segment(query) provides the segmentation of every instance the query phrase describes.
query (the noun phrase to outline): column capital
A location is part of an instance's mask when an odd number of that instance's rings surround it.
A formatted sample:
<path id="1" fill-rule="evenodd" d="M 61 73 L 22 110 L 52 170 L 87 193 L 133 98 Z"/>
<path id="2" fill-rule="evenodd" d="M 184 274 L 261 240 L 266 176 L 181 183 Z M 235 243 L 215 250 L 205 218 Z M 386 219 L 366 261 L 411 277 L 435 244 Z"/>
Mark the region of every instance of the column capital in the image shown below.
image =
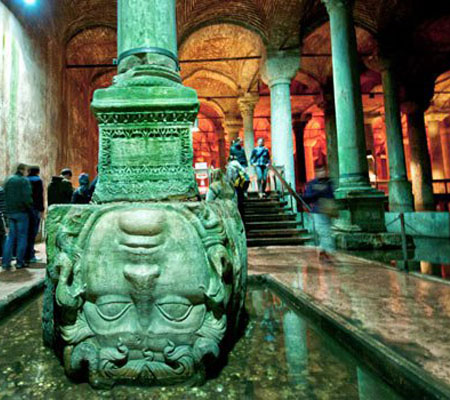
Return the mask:
<path id="1" fill-rule="evenodd" d="M 448 117 L 448 115 L 447 113 L 437 112 L 433 112 L 431 113 L 427 113 L 425 117 L 427 123 L 432 122 L 441 122 Z"/>
<path id="2" fill-rule="evenodd" d="M 231 113 L 226 113 L 225 118 L 223 123 L 223 127 L 225 131 L 230 142 L 235 139 L 239 136 L 239 132 L 243 126 L 243 122 L 241 117 L 239 114 Z"/>
<path id="3" fill-rule="evenodd" d="M 324 4 L 326 8 L 328 13 L 334 12 L 333 11 L 337 8 L 348 8 L 352 6 L 353 4 L 353 0 L 321 0 L 323 4 Z"/>
<path id="4" fill-rule="evenodd" d="M 259 100 L 259 95 L 257 95 L 249 93 L 245 93 L 245 95 L 239 98 L 238 101 L 239 108 L 241 112 L 242 117 L 245 118 L 246 116 L 251 117 L 253 117 L 255 107 Z"/>
<path id="5" fill-rule="evenodd" d="M 290 84 L 292 79 L 295 77 L 300 66 L 300 53 L 298 49 L 294 51 L 268 51 L 263 61 L 261 69 L 261 76 L 263 81 L 270 87 L 279 84 Z"/>

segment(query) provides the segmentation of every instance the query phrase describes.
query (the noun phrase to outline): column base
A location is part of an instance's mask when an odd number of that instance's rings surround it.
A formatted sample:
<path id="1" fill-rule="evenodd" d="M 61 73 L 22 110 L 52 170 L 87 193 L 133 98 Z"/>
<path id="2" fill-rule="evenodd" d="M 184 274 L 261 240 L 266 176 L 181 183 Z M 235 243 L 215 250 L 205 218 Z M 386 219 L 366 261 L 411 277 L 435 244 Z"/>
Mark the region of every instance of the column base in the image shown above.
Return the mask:
<path id="1" fill-rule="evenodd" d="M 402 238 L 401 234 L 391 233 L 385 233 L 349 232 L 336 232 L 335 234 L 336 244 L 337 248 L 345 250 L 375 250 L 400 249 L 402 246 Z M 408 248 L 413 248 L 413 242 L 412 237 L 408 236 L 407 237 Z"/>
<path id="2" fill-rule="evenodd" d="M 350 191 L 346 189 L 339 188 L 336 192 L 336 198 L 340 206 L 339 218 L 335 225 L 337 230 L 343 232 L 353 232 L 380 233 L 386 231 L 384 213 L 385 215 L 384 205 L 386 197 L 383 193 L 369 187 L 368 189 Z"/>
<path id="3" fill-rule="evenodd" d="M 395 181 L 389 181 L 389 210 L 392 212 L 410 212 L 414 211 L 414 199 L 412 193 L 412 187 L 411 183 L 405 180 L 399 180 Z"/>

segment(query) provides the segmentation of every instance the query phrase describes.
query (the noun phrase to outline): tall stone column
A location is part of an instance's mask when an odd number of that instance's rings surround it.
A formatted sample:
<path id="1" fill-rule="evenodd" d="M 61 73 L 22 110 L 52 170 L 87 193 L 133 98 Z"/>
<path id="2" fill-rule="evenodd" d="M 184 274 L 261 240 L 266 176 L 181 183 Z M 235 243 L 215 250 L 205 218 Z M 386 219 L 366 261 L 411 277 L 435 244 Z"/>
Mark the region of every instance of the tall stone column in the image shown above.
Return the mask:
<path id="1" fill-rule="evenodd" d="M 415 210 L 420 211 L 435 210 L 432 182 L 432 178 L 431 163 L 428 148 L 424 114 L 424 108 L 414 102 L 403 103 L 404 111 L 407 117 L 408 131 L 411 159 L 411 175 L 414 198 Z"/>
<path id="2" fill-rule="evenodd" d="M 330 19 L 332 49 L 334 96 L 336 100 L 336 119 L 339 153 L 346 156 L 339 158 L 340 175 L 338 192 L 345 198 L 348 192 L 371 190 L 368 175 L 368 166 L 366 156 L 366 146 L 364 130 L 364 122 L 358 63 L 355 31 L 352 14 L 351 0 L 322 0 L 326 6 Z"/>
<path id="3" fill-rule="evenodd" d="M 255 146 L 254 123 L 254 111 L 257 104 L 259 100 L 259 96 L 254 95 L 247 93 L 244 96 L 239 98 L 238 102 L 242 117 L 243 121 L 244 133 L 244 146 L 248 161 Z"/>
<path id="4" fill-rule="evenodd" d="M 370 186 L 366 153 L 366 145 L 364 127 L 364 122 L 357 53 L 355 29 L 352 14 L 352 0 L 322 0 L 327 9 L 330 20 L 332 51 L 334 93 L 336 113 L 336 119 L 339 160 L 339 186 L 336 192 L 336 198 L 346 206 L 346 210 L 340 213 L 339 226 L 341 230 L 359 230 L 371 232 L 380 232 L 385 230 L 383 200 L 384 194 L 375 190 Z"/>
<path id="5" fill-rule="evenodd" d="M 243 126 L 243 122 L 239 114 L 232 114 L 226 113 L 228 114 L 225 114 L 224 124 L 223 126 L 230 144 L 239 137 L 239 133 Z"/>
<path id="6" fill-rule="evenodd" d="M 323 110 L 324 116 L 325 130 L 327 145 L 327 158 L 329 175 L 333 182 L 336 189 L 338 188 L 339 182 L 339 164 L 338 141 L 336 122 L 336 113 L 334 101 L 334 96 L 331 88 L 327 88 L 322 95 L 322 97 L 318 105 Z"/>
<path id="7" fill-rule="evenodd" d="M 304 137 L 305 129 L 307 125 L 311 118 L 311 114 L 293 114 L 293 128 L 295 137 L 296 151 L 296 158 L 295 162 L 296 170 L 296 177 L 297 183 L 300 188 L 304 187 L 307 181 L 306 170 L 306 158 L 304 142 Z"/>
<path id="8" fill-rule="evenodd" d="M 274 166 L 283 166 L 286 180 L 294 189 L 296 185 L 293 149 L 293 132 L 291 110 L 290 85 L 298 70 L 300 65 L 300 60 L 298 52 L 277 51 L 268 53 L 261 70 L 263 80 L 270 87 L 271 105 L 271 124 L 272 146 L 272 158 Z"/>
<path id="9" fill-rule="evenodd" d="M 98 182 L 94 195 L 94 203 L 83 205 L 57 205 L 48 212 L 48 266 L 43 321 L 44 343 L 56 350 L 68 375 L 86 379 L 96 388 L 111 388 L 115 383 L 150 386 L 185 384 L 190 386 L 202 384 L 207 377 L 206 373 L 231 345 L 228 340 L 237 337 L 245 297 L 247 256 L 245 230 L 236 205 L 221 198 L 211 201 L 200 201 L 193 168 L 192 127 L 199 110 L 199 103 L 195 90 L 182 86 L 178 68 L 176 41 L 175 0 L 118 0 L 119 73 L 111 87 L 95 91 L 92 108 L 99 124 L 100 145 Z"/>
<path id="10" fill-rule="evenodd" d="M 221 129 L 217 131 L 218 139 L 218 144 L 219 158 L 220 168 L 224 170 L 225 170 L 227 163 L 226 141 L 225 134 L 223 130 L 224 129 Z"/>
<path id="11" fill-rule="evenodd" d="M 433 113 L 426 116 L 426 120 L 428 124 L 428 134 L 430 154 L 432 170 L 432 175 L 433 179 L 443 179 L 445 173 L 444 169 L 443 152 L 443 148 L 441 140 L 441 129 L 443 129 L 442 122 L 448 114 Z"/>
<path id="12" fill-rule="evenodd" d="M 450 179 L 450 121 L 448 117 L 443 121 L 443 125 L 441 131 L 441 140 L 443 156 L 443 160 L 445 175 L 445 179 Z"/>
<path id="13" fill-rule="evenodd" d="M 408 182 L 405 158 L 405 152 L 403 142 L 403 136 L 400 107 L 398 96 L 398 89 L 391 65 L 384 59 L 383 66 L 381 71 L 384 97 L 386 132 L 390 179 L 389 184 L 389 209 L 393 212 L 406 212 L 413 211 L 413 199 L 411 182 Z"/>

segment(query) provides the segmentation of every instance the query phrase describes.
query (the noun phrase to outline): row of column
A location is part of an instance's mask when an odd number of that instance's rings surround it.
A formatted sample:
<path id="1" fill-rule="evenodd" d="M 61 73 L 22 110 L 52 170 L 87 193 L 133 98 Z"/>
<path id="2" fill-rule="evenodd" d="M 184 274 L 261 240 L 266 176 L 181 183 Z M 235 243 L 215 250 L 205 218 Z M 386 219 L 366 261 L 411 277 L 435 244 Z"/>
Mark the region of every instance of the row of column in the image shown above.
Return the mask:
<path id="1" fill-rule="evenodd" d="M 355 193 L 373 195 L 374 191 L 369 181 L 362 99 L 358 66 L 356 37 L 353 20 L 351 0 L 322 0 L 327 9 L 330 20 L 332 51 L 334 95 L 329 90 L 325 90 L 320 105 L 324 112 L 328 152 L 328 161 L 331 178 L 338 184 L 337 196 L 343 198 Z M 414 102 L 403 104 L 403 111 L 407 117 L 412 162 L 411 167 L 413 186 L 408 182 L 402 129 L 401 114 L 396 76 L 389 59 L 379 59 L 379 68 L 382 78 L 385 108 L 385 115 L 390 178 L 389 191 L 390 211 L 411 212 L 414 208 L 418 211 L 434 209 L 434 204 L 430 157 L 428 151 L 424 114 L 425 109 Z M 271 99 L 272 156 L 274 165 L 283 167 L 287 182 L 295 187 L 294 145 L 293 140 L 290 89 L 290 85 L 300 66 L 300 56 L 298 51 L 268 51 L 261 70 L 262 79 L 269 86 Z M 238 137 L 239 131 L 244 124 L 245 151 L 249 157 L 254 146 L 253 117 L 258 97 L 248 94 L 239 99 L 241 118 L 226 117 L 225 128 L 231 140 Z M 444 136 L 437 136 L 438 124 L 430 120 L 429 125 L 430 139 L 432 144 Z M 450 154 L 442 154 L 446 159 L 450 159 Z M 443 148 L 448 149 L 448 143 L 443 144 Z M 340 101 L 334 102 L 334 97 Z"/>

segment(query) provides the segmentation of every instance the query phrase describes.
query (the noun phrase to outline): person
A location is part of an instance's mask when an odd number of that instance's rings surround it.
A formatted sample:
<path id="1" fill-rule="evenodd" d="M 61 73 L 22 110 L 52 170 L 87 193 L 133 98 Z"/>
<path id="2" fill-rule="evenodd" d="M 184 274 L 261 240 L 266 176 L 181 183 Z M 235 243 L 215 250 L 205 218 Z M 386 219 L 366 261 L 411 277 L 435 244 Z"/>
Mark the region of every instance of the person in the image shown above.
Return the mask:
<path id="1" fill-rule="evenodd" d="M 51 182 L 48 187 L 47 191 L 47 195 L 48 207 L 54 204 L 67 204 L 71 203 L 73 192 L 73 187 L 71 181 L 72 176 L 72 172 L 69 168 L 64 168 L 61 172 L 60 176 L 53 176 Z"/>
<path id="2" fill-rule="evenodd" d="M 335 243 L 331 230 L 332 222 L 332 218 L 338 217 L 338 212 L 334 198 L 334 191 L 331 179 L 328 176 L 326 166 L 318 166 L 315 171 L 316 175 L 314 179 L 307 183 L 303 197 L 305 201 L 312 205 L 312 214 L 316 232 L 319 237 L 319 258 L 329 262 L 336 250 Z"/>
<path id="3" fill-rule="evenodd" d="M 206 201 L 213 201 L 217 199 L 230 200 L 236 200 L 236 193 L 234 187 L 227 180 L 224 173 L 221 169 L 213 169 L 211 176 L 212 183 L 209 187 L 206 197 Z"/>
<path id="4" fill-rule="evenodd" d="M 244 184 L 243 188 L 244 196 L 245 197 L 247 192 L 250 185 L 250 179 L 248 171 L 248 162 L 245 150 L 243 146 L 242 147 L 242 142 L 241 138 L 237 138 L 234 142 L 230 149 L 230 156 L 232 156 L 238 161 L 240 165 L 244 168 L 247 179 Z"/>
<path id="5" fill-rule="evenodd" d="M 72 204 L 87 204 L 89 203 L 91 198 L 89 190 L 89 175 L 85 173 L 81 173 L 79 177 L 79 184 L 80 186 L 74 192 L 72 198 Z"/>
<path id="6" fill-rule="evenodd" d="M 243 168 L 248 168 L 248 162 L 245 150 L 242 145 L 242 141 L 241 138 L 237 138 L 234 142 L 230 149 L 230 156 L 234 156 L 234 157 L 240 164 Z"/>
<path id="7" fill-rule="evenodd" d="M 3 252 L 3 247 L 6 234 L 6 227 L 7 229 L 6 220 L 6 210 L 5 197 L 5 193 L 3 187 L 0 186 L 0 256 L 2 256 Z"/>
<path id="8" fill-rule="evenodd" d="M 266 196 L 266 188 L 268 172 L 269 167 L 270 163 L 270 155 L 269 150 L 265 147 L 264 138 L 259 138 L 257 142 L 258 146 L 254 148 L 251 154 L 250 164 L 256 168 L 259 197 L 261 198 Z"/>
<path id="9" fill-rule="evenodd" d="M 32 191 L 32 197 L 33 203 L 30 212 L 28 235 L 28 243 L 25 258 L 25 263 L 35 263 L 40 261 L 35 254 L 35 241 L 39 230 L 42 213 L 44 212 L 44 191 L 43 182 L 39 175 L 40 171 L 39 166 L 33 166 L 29 168 L 27 178 L 30 183 Z"/>
<path id="10" fill-rule="evenodd" d="M 91 183 L 89 187 L 89 194 L 90 200 L 91 200 L 95 191 L 97 185 L 98 179 L 98 164 L 96 168 L 97 174 Z"/>
<path id="11" fill-rule="evenodd" d="M 227 167 L 227 174 L 226 176 L 229 182 L 234 186 L 237 198 L 237 203 L 239 211 L 242 217 L 244 217 L 244 207 L 245 195 L 244 197 L 245 189 L 245 183 L 248 179 L 245 169 L 233 155 L 230 155 L 229 160 Z"/>
<path id="12" fill-rule="evenodd" d="M 9 232 L 7 236 L 3 251 L 2 268 L 5 271 L 10 270 L 13 250 L 16 240 L 17 242 L 17 252 L 16 269 L 20 269 L 25 267 L 25 254 L 27 247 L 28 238 L 29 216 L 33 203 L 32 196 L 32 192 L 30 183 L 24 176 L 26 172 L 27 168 L 25 164 L 19 164 L 14 175 L 8 178 L 4 187 L 5 195 L 6 213 L 9 224 Z"/>

